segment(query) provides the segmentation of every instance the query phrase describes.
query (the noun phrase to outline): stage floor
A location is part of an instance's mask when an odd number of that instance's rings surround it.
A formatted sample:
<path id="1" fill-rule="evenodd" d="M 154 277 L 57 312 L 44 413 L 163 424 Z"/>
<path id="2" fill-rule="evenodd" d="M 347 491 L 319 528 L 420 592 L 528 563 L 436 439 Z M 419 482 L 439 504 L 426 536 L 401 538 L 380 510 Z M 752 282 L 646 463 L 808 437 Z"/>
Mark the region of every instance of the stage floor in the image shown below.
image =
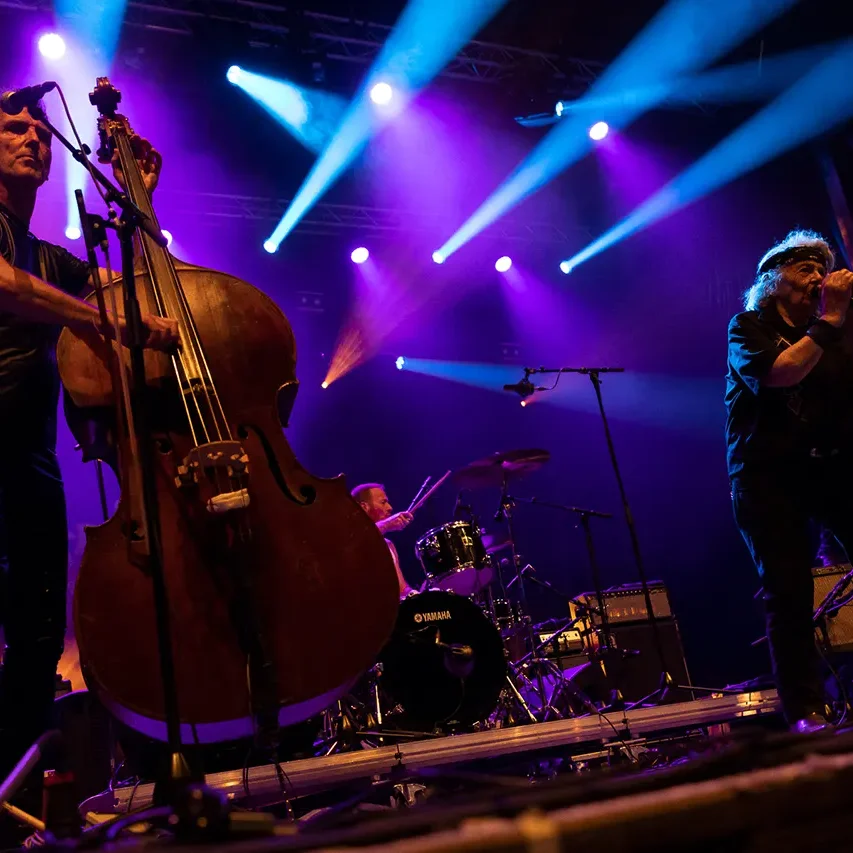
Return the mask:
<path id="1" fill-rule="evenodd" d="M 666 736 L 676 737 L 749 718 L 766 718 L 779 713 L 779 702 L 775 690 L 709 696 L 691 701 L 549 722 L 529 724 L 470 733 L 428 738 L 283 763 L 281 767 L 286 775 L 286 791 L 289 798 L 300 797 L 345 786 L 360 780 L 377 780 L 407 773 L 496 761 L 522 760 L 557 750 L 563 755 L 578 755 Z M 213 788 L 226 794 L 230 800 L 273 801 L 283 794 L 281 777 L 274 764 L 207 775 L 206 782 Z M 151 805 L 154 785 L 140 784 L 135 786 L 120 787 L 91 798 L 82 804 L 81 811 L 102 814 L 115 814 Z"/>

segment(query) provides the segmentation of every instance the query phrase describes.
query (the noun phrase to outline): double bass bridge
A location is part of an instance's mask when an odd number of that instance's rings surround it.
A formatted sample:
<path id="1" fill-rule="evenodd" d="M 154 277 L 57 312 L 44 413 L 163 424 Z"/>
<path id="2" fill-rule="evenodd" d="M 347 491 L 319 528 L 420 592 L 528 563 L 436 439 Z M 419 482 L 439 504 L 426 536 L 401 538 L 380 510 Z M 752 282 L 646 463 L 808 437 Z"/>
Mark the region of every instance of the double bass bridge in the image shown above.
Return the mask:
<path id="1" fill-rule="evenodd" d="M 206 508 L 210 513 L 219 514 L 246 508 L 250 500 L 247 484 L 249 471 L 249 458 L 239 441 L 225 440 L 207 443 L 193 448 L 178 467 L 175 481 L 178 488 L 191 488 L 206 485 L 216 487 L 216 492 L 206 500 Z M 218 485 L 224 478 L 229 487 L 226 491 L 218 489 Z"/>

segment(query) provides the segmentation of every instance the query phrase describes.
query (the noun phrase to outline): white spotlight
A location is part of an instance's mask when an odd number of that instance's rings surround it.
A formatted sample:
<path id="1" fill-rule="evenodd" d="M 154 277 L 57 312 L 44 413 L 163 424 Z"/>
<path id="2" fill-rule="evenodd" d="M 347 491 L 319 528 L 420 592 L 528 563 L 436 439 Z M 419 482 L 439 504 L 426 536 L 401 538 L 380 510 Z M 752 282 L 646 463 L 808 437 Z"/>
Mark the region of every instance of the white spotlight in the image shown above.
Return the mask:
<path id="1" fill-rule="evenodd" d="M 597 141 L 603 140 L 608 135 L 609 127 L 607 123 L 602 121 L 599 121 L 590 127 L 589 134 L 590 138 Z"/>
<path id="2" fill-rule="evenodd" d="M 161 229 L 162 234 L 163 234 L 167 241 L 167 248 L 172 245 L 173 237 L 171 232 L 165 229 Z"/>
<path id="3" fill-rule="evenodd" d="M 567 275 L 571 272 L 571 266 L 569 262 L 564 260 L 559 265 L 561 272 Z"/>
<path id="4" fill-rule="evenodd" d="M 72 240 L 77 240 L 81 238 L 82 234 L 81 230 L 78 226 L 69 225 L 65 231 L 65 235 L 67 239 Z"/>
<path id="5" fill-rule="evenodd" d="M 565 106 L 563 101 L 558 101 L 555 106 L 555 115 L 560 118 L 564 112 Z"/>
<path id="6" fill-rule="evenodd" d="M 512 259 L 508 256 L 503 256 L 497 260 L 495 264 L 495 269 L 500 273 L 506 272 L 510 269 L 512 265 Z"/>
<path id="7" fill-rule="evenodd" d="M 392 100 L 393 94 L 393 88 L 386 82 L 379 82 L 372 87 L 370 91 L 370 99 L 376 104 L 382 106 L 387 105 Z"/>
<path id="8" fill-rule="evenodd" d="M 357 264 L 361 264 L 367 261 L 369 257 L 369 252 L 367 248 L 363 247 L 359 247 L 351 252 L 351 260 Z"/>
<path id="9" fill-rule="evenodd" d="M 38 48 L 40 52 L 46 59 L 53 60 L 57 60 L 63 57 L 66 51 L 66 46 L 64 41 L 61 36 L 55 33 L 48 33 L 41 36 L 38 41 Z"/>
<path id="10" fill-rule="evenodd" d="M 434 263 L 439 264 L 443 264 L 446 259 L 440 252 L 436 251 L 432 253 L 432 259 Z"/>
<path id="11" fill-rule="evenodd" d="M 226 73 L 226 77 L 229 82 L 236 85 L 240 80 L 242 74 L 242 70 L 238 65 L 233 65 L 228 68 Z"/>
<path id="12" fill-rule="evenodd" d="M 266 240 L 263 245 L 265 251 L 271 254 L 277 252 L 277 246 L 274 242 L 270 240 Z"/>

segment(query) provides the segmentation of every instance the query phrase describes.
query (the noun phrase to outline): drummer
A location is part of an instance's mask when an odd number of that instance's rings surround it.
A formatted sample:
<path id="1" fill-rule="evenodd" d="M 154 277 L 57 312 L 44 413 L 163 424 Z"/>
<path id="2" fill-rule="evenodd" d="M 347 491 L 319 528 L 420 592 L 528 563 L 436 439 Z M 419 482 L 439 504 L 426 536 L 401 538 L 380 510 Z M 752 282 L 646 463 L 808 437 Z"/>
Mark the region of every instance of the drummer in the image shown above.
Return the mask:
<path id="1" fill-rule="evenodd" d="M 351 492 L 352 496 L 361 506 L 385 538 L 386 543 L 391 553 L 395 567 L 399 584 L 401 599 L 416 591 L 408 585 L 402 573 L 398 553 L 394 544 L 387 538 L 387 534 L 404 529 L 413 521 L 413 515 L 408 512 L 393 513 L 393 509 L 387 496 L 384 485 L 376 483 L 367 483 L 358 486 Z"/>

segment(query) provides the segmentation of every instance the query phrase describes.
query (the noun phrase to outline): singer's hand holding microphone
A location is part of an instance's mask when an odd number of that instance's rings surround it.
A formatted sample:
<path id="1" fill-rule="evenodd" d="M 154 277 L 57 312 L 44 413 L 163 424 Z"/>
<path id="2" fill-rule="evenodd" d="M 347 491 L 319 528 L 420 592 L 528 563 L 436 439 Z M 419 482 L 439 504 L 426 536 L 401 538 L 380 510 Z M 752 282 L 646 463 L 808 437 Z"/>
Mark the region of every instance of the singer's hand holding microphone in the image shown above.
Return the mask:
<path id="1" fill-rule="evenodd" d="M 837 270 L 827 275 L 820 286 L 820 305 L 819 312 L 820 318 L 838 327 L 843 324 L 849 308 L 853 291 L 853 272 L 846 270 Z"/>

